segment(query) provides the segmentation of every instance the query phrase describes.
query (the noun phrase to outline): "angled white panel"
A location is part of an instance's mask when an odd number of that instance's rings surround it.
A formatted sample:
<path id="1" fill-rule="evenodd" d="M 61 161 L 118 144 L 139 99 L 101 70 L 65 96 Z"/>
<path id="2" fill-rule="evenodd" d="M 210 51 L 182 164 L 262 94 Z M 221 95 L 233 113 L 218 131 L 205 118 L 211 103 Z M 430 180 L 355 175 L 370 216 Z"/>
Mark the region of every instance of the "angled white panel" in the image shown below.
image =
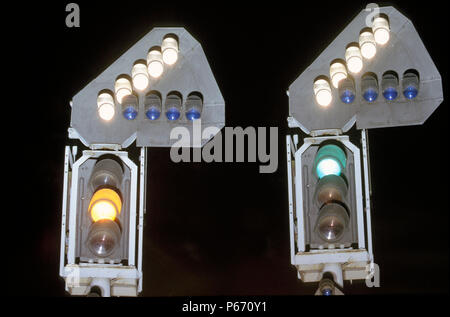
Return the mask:
<path id="1" fill-rule="evenodd" d="M 313 89 L 313 82 L 319 76 L 323 75 L 329 77 L 329 71 L 330 63 L 336 59 L 345 60 L 344 56 L 346 47 L 349 43 L 358 42 L 360 31 L 366 27 L 366 18 L 369 12 L 362 10 L 318 57 L 289 87 L 289 113 L 298 122 L 297 126 L 308 134 L 318 130 L 339 129 L 346 133 L 356 123 L 358 129 L 368 129 L 372 128 L 422 124 L 433 112 L 443 100 L 443 94 L 441 77 L 412 23 L 394 7 L 380 7 L 380 13 L 388 15 L 390 25 L 390 41 L 384 46 L 377 45 L 377 54 L 370 62 L 363 58 L 364 64 L 362 71 L 357 75 L 352 75 L 355 81 L 356 98 L 352 104 L 346 104 L 341 101 L 338 94 L 338 90 L 332 87 L 333 102 L 327 107 L 321 107 L 315 101 Z M 399 76 L 399 95 L 396 100 L 389 102 L 384 99 L 381 93 L 381 79 L 384 72 L 389 70 L 396 71 Z M 404 72 L 409 69 L 416 69 L 420 75 L 420 82 L 419 95 L 413 100 L 406 99 L 402 94 L 401 81 Z M 379 96 L 375 102 L 369 103 L 363 100 L 360 83 L 361 75 L 371 71 L 377 75 L 379 87 Z"/>
<path id="2" fill-rule="evenodd" d="M 184 115 L 184 103 L 189 93 L 194 92 L 200 92 L 203 96 L 202 126 L 215 126 L 220 129 L 224 126 L 225 118 L 225 103 L 200 44 L 183 28 L 154 28 L 120 57 L 103 72 L 73 97 L 71 124 L 71 129 L 76 131 L 73 135 L 79 139 L 87 146 L 94 144 L 117 144 L 125 148 L 137 139 L 137 146 L 169 146 L 173 143 L 169 139 L 171 128 L 178 126 L 184 126 L 192 130 L 192 122 L 187 120 Z M 157 79 L 150 78 L 150 83 L 147 90 L 139 94 L 139 110 L 138 117 L 134 120 L 126 120 L 121 113 L 121 106 L 116 101 L 115 108 L 115 115 L 111 121 L 107 122 L 100 119 L 97 112 L 97 97 L 99 92 L 106 89 L 114 93 L 114 84 L 117 77 L 124 74 L 131 76 L 131 70 L 134 63 L 138 60 L 146 60 L 147 54 L 151 47 L 160 46 L 165 35 L 171 33 L 177 35 L 179 40 L 179 58 L 176 64 L 172 66 L 165 65 L 164 73 Z M 162 112 L 158 120 L 152 121 L 145 118 L 143 101 L 145 94 L 151 90 L 158 90 L 162 97 L 163 112 L 166 94 L 171 91 L 177 91 L 183 95 L 183 109 L 180 119 L 172 122 L 167 120 Z"/>

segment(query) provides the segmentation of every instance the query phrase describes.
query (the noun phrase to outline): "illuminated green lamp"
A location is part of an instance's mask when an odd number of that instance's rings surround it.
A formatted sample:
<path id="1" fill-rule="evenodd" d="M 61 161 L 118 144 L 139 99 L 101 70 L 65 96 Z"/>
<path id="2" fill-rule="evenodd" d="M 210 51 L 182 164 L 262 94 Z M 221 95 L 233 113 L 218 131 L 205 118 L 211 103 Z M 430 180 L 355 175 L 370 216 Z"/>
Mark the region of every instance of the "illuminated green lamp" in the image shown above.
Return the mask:
<path id="1" fill-rule="evenodd" d="M 320 147 L 316 155 L 314 163 L 314 169 L 318 178 L 320 179 L 325 176 L 330 175 L 335 175 L 340 176 L 346 165 L 346 155 L 343 149 L 337 145 L 331 144 L 327 144 Z"/>

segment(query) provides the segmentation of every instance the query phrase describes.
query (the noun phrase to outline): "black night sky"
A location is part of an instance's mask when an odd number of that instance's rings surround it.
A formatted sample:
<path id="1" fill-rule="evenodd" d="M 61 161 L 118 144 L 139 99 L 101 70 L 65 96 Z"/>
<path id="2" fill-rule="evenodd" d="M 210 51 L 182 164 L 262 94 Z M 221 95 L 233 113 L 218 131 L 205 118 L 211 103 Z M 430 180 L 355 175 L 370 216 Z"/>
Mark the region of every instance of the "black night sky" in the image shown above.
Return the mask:
<path id="1" fill-rule="evenodd" d="M 81 11 L 81 28 L 65 27 L 65 2 L 40 2 L 16 9 L 26 28 L 19 30 L 14 23 L 10 25 L 15 43 L 11 50 L 22 67 L 16 68 L 33 77 L 28 99 L 24 94 L 16 96 L 25 110 L 33 138 L 18 150 L 27 153 L 21 166 L 26 166 L 26 172 L 18 178 L 14 188 L 26 188 L 16 198 L 24 210 L 8 210 L 25 215 L 15 227 L 13 258 L 17 261 L 16 272 L 28 272 L 14 277 L 9 290 L 17 295 L 64 296 L 64 282 L 58 275 L 64 152 L 64 145 L 83 145 L 67 137 L 70 120 L 69 100 L 150 30 L 158 26 L 182 26 L 201 43 L 226 103 L 226 126 L 279 127 L 278 170 L 272 174 L 259 174 L 259 163 L 172 163 L 167 148 L 149 148 L 148 153 L 148 184 L 144 239 L 144 296 L 156 297 L 210 295 L 312 295 L 318 285 L 299 282 L 295 268 L 290 264 L 285 134 L 302 132 L 287 128 L 288 105 L 287 88 L 341 31 L 366 4 L 346 1 L 322 2 L 263 2 L 244 6 L 242 2 L 174 3 L 170 1 L 118 2 L 77 1 Z M 422 126 L 376 129 L 369 131 L 373 194 L 372 217 L 375 260 L 381 268 L 381 288 L 367 288 L 363 281 L 345 285 L 346 294 L 409 294 L 448 293 L 448 163 L 448 103 L 447 99 Z M 412 20 L 443 79 L 444 99 L 448 97 L 448 59 L 445 46 L 448 19 L 438 3 L 399 1 L 391 4 Z"/>

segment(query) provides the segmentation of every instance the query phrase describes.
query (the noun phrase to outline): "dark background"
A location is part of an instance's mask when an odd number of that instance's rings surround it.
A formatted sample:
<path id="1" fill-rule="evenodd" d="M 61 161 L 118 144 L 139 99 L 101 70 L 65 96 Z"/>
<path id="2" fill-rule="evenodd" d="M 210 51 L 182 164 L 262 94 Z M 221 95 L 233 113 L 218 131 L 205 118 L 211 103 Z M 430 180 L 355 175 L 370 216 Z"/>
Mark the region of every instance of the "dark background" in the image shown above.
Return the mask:
<path id="1" fill-rule="evenodd" d="M 6 27 L 6 50 L 14 56 L 13 62 L 5 61 L 15 72 L 10 81 L 19 89 L 13 100 L 23 109 L 19 112 L 4 104 L 4 126 L 20 114 L 27 123 L 27 141 L 24 145 L 9 141 L 7 152 L 14 146 L 17 151 L 9 163 L 25 173 L 13 173 L 10 191 L 5 196 L 15 203 L 6 211 L 14 220 L 4 228 L 10 231 L 11 258 L 16 262 L 9 287 L 10 293 L 19 295 L 64 296 L 64 282 L 58 275 L 64 151 L 65 144 L 82 144 L 67 138 L 70 121 L 69 100 L 155 26 L 182 26 L 201 43 L 226 103 L 226 126 L 279 126 L 279 167 L 275 174 L 259 174 L 259 163 L 171 163 L 168 148 L 150 148 L 148 152 L 148 186 L 144 238 L 144 281 L 143 296 L 240 295 L 287 295 L 312 294 L 318 285 L 299 282 L 295 268 L 290 264 L 285 134 L 301 132 L 287 129 L 288 103 L 286 89 L 366 4 L 346 1 L 322 2 L 260 2 L 253 4 L 222 2 L 206 4 L 187 2 L 97 2 L 77 1 L 81 10 L 81 28 L 66 28 L 65 23 L 67 2 L 41 2 L 3 11 L 3 15 L 15 17 Z M 448 293 L 448 189 L 448 101 L 444 101 L 423 126 L 369 130 L 373 197 L 372 225 L 375 260 L 381 268 L 381 288 L 367 288 L 363 281 L 345 285 L 346 294 Z M 438 2 L 399 1 L 392 4 L 411 19 L 442 76 L 445 99 L 448 95 L 446 37 L 448 19 Z"/>

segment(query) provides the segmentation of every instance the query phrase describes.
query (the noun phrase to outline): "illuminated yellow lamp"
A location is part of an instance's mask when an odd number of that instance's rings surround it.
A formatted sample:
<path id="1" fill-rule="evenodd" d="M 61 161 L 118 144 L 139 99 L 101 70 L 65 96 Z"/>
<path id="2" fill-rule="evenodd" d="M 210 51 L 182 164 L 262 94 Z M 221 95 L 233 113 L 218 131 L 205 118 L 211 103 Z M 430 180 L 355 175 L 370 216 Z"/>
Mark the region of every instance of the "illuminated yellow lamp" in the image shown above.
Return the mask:
<path id="1" fill-rule="evenodd" d="M 364 31 L 360 34 L 359 39 L 359 44 L 361 52 L 361 54 L 364 58 L 369 60 L 373 58 L 376 54 L 376 44 L 374 36 L 372 32 L 368 31 Z"/>
<path id="2" fill-rule="evenodd" d="M 332 83 L 335 88 L 339 88 L 339 82 L 344 79 L 347 78 L 347 71 L 345 66 L 342 62 L 338 61 L 333 63 L 332 63 L 330 67 L 330 75 Z"/>
<path id="3" fill-rule="evenodd" d="M 113 117 L 115 113 L 114 100 L 113 96 L 110 94 L 105 92 L 100 94 L 99 95 L 97 99 L 97 110 L 99 115 L 102 120 L 106 121 L 110 121 Z"/>
<path id="4" fill-rule="evenodd" d="M 372 25 L 372 29 L 376 43 L 380 45 L 384 45 L 389 41 L 390 37 L 390 30 L 389 23 L 387 19 L 381 16 L 377 16 L 373 21 Z"/>
<path id="5" fill-rule="evenodd" d="M 163 39 L 161 47 L 162 53 L 162 57 L 165 64 L 171 65 L 175 64 L 178 59 L 178 43 L 177 39 L 173 36 L 169 35 Z"/>
<path id="6" fill-rule="evenodd" d="M 147 67 L 145 63 L 137 63 L 133 66 L 132 71 L 132 79 L 133 85 L 136 90 L 142 91 L 146 89 L 148 87 L 149 83 L 149 76 L 147 71 Z"/>
<path id="7" fill-rule="evenodd" d="M 345 52 L 345 58 L 347 65 L 347 69 L 352 73 L 356 74 L 360 72 L 362 70 L 363 66 L 362 56 L 360 50 L 360 48 L 356 45 L 351 45 L 349 46 L 348 46 Z"/>
<path id="8" fill-rule="evenodd" d="M 324 79 L 316 79 L 314 83 L 313 87 L 315 98 L 317 102 L 320 106 L 325 107 L 329 106 L 332 100 L 332 97 L 331 88 L 328 81 Z"/>
<path id="9" fill-rule="evenodd" d="M 132 94 L 132 88 L 131 83 L 128 79 L 124 77 L 121 77 L 116 80 L 115 85 L 115 90 L 116 98 L 119 103 L 122 103 L 124 97 Z"/>
<path id="10" fill-rule="evenodd" d="M 114 221 L 118 214 L 120 214 L 122 206 L 122 202 L 120 197 L 116 191 L 107 188 L 103 188 L 95 192 L 90 202 L 88 210 L 89 211 L 94 222 L 101 220 L 106 219 Z"/>
<path id="11" fill-rule="evenodd" d="M 162 74 L 164 69 L 162 56 L 161 51 L 155 48 L 151 49 L 147 56 L 147 68 L 148 72 L 151 77 L 156 78 L 160 77 Z"/>

